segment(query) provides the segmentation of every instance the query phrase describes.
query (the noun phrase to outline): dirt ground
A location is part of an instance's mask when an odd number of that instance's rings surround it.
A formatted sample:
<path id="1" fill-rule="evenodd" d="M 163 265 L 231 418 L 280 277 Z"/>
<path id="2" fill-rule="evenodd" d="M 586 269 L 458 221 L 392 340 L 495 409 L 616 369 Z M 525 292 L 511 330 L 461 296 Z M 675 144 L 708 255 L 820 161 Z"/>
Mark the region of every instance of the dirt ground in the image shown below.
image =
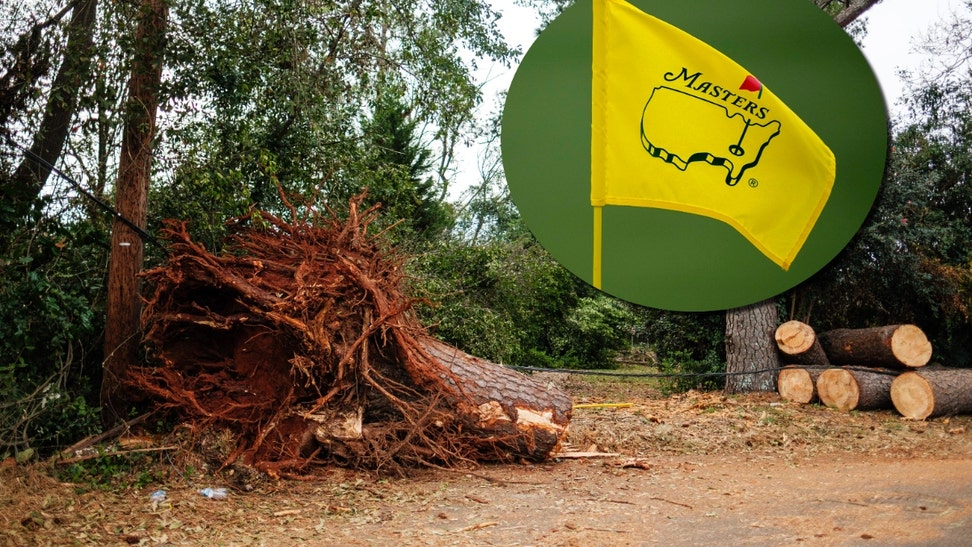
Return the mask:
<path id="1" fill-rule="evenodd" d="M 624 407 L 575 409 L 566 450 L 617 454 L 582 458 L 559 458 L 540 464 L 486 466 L 455 471 L 424 469 L 405 477 L 329 468 L 323 480 L 304 482 L 255 479 L 249 492 L 231 477 L 209 475 L 177 465 L 178 453 L 153 452 L 156 480 L 106 489 L 66 482 L 53 463 L 0 467 L 0 545 L 462 545 L 770 545 L 798 543 L 816 545 L 972 545 L 972 416 L 956 416 L 920 422 L 904 420 L 893 411 L 841 412 L 816 405 L 795 405 L 769 394 L 738 396 L 694 392 L 663 398 L 653 383 L 584 377 L 549 376 L 573 395 L 575 403 L 632 403 Z M 196 492 L 204 486 L 230 486 L 226 500 L 206 499 Z M 166 500 L 153 504 L 150 493 L 165 489 Z"/>

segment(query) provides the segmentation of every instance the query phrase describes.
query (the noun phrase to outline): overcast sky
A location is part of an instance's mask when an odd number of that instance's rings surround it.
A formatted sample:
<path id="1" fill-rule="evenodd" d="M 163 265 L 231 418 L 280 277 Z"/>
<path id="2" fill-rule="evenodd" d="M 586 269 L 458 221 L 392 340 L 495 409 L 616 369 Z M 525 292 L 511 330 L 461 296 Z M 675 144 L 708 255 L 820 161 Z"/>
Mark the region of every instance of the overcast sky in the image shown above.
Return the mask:
<path id="1" fill-rule="evenodd" d="M 884 92 L 889 107 L 893 113 L 903 90 L 901 79 L 898 74 L 899 70 L 915 68 L 928 60 L 913 51 L 917 39 L 927 31 L 929 27 L 939 21 L 949 19 L 952 13 L 959 12 L 963 4 L 963 0 L 884 0 L 867 11 L 865 16 L 867 20 L 867 35 L 863 42 L 863 52 L 874 70 Z"/>
<path id="2" fill-rule="evenodd" d="M 887 105 L 893 115 L 904 88 L 898 72 L 902 69 L 911 69 L 923 63 L 923 57 L 913 52 L 916 39 L 926 32 L 930 26 L 960 10 L 964 0 L 883 0 L 865 13 L 868 31 L 863 43 L 863 53 L 871 65 L 884 92 Z M 536 19 L 532 10 L 513 5 L 513 0 L 495 0 L 494 4 L 504 13 L 498 23 L 508 42 L 521 45 L 521 51 L 525 54 L 535 37 Z M 483 67 L 479 76 L 489 81 L 485 88 L 486 96 L 479 115 L 486 116 L 497 108 L 496 93 L 508 88 L 516 69 L 515 64 L 508 69 L 501 66 Z M 456 199 L 464 187 L 476 182 L 478 147 L 460 151 L 461 164 L 459 177 L 450 194 Z"/>

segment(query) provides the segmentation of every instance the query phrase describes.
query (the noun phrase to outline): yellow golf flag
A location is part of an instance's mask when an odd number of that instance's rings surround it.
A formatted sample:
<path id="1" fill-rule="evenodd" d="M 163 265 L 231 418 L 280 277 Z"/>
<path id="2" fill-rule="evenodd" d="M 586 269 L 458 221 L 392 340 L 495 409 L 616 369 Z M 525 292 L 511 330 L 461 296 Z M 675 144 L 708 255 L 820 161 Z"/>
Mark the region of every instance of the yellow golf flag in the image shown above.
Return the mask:
<path id="1" fill-rule="evenodd" d="M 594 286 L 600 286 L 601 206 L 610 205 L 662 208 L 706 216 L 728 223 L 782 269 L 787 270 L 802 247 L 831 194 L 836 172 L 835 155 L 810 127 L 747 70 L 711 46 L 685 32 L 636 8 L 624 0 L 594 0 L 591 153 L 591 204 L 595 209 Z"/>

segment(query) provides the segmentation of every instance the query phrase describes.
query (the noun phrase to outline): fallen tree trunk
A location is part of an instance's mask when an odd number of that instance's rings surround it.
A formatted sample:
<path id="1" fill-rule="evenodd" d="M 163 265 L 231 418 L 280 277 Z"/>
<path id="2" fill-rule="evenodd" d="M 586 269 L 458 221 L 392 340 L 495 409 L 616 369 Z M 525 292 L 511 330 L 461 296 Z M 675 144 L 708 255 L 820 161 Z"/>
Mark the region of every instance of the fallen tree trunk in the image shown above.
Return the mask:
<path id="1" fill-rule="evenodd" d="M 922 330 L 914 325 L 891 325 L 880 327 L 857 329 L 838 329 L 822 333 L 819 337 L 819 341 L 831 364 L 843 366 L 847 365 L 892 368 L 916 368 L 924 366 L 931 360 L 932 346 Z"/>
<path id="2" fill-rule="evenodd" d="M 564 435 L 571 416 L 572 402 L 569 396 L 559 390 L 551 391 L 530 377 L 503 366 L 470 355 L 431 337 L 422 339 L 423 346 L 436 360 L 446 366 L 451 374 L 445 379 L 458 381 L 457 387 L 471 400 L 475 408 L 465 406 L 463 401 L 457 401 L 457 408 L 473 417 L 477 430 L 493 435 L 506 435 L 516 439 L 518 452 L 532 459 L 543 459 L 556 447 Z"/>
<path id="3" fill-rule="evenodd" d="M 881 372 L 856 369 L 832 368 L 822 372 L 817 380 L 817 392 L 821 402 L 826 406 L 845 411 L 854 410 L 870 410 L 890 408 L 892 404 L 890 391 L 892 382 L 897 373 L 887 371 Z"/>
<path id="4" fill-rule="evenodd" d="M 895 379 L 891 386 L 891 399 L 896 410 L 906 418 L 919 419 L 933 418 L 939 416 L 972 413 L 972 369 L 952 369 L 936 367 L 903 373 Z"/>
<path id="5" fill-rule="evenodd" d="M 234 220 L 222 254 L 215 256 L 191 239 L 184 224 L 169 222 L 163 233 L 171 245 L 168 263 L 144 274 L 151 289 L 143 316 L 143 331 L 153 365 L 133 371 L 132 385 L 200 431 L 216 427 L 235 431 L 238 446 L 223 464 L 239 461 L 272 474 L 301 473 L 314 463 L 332 462 L 355 467 L 386 468 L 413 465 L 449 465 L 464 461 L 545 460 L 565 435 L 572 407 L 568 395 L 510 369 L 465 354 L 429 337 L 411 311 L 412 301 L 401 293 L 402 261 L 381 248 L 366 229 L 377 213 L 371 208 L 360 215 L 353 200 L 346 221 L 312 211 L 301 220 L 293 208 L 291 223 L 264 212 Z"/>
<path id="6" fill-rule="evenodd" d="M 782 324 L 775 330 L 775 340 L 780 351 L 784 354 L 783 361 L 787 363 L 799 365 L 829 366 L 829 361 L 826 354 L 820 344 L 812 327 L 800 321 L 792 320 Z"/>
<path id="7" fill-rule="evenodd" d="M 816 381 L 822 372 L 828 369 L 828 367 L 817 367 L 790 365 L 781 369 L 778 376 L 778 392 L 782 399 L 793 402 L 804 404 L 810 403 L 817 399 Z"/>

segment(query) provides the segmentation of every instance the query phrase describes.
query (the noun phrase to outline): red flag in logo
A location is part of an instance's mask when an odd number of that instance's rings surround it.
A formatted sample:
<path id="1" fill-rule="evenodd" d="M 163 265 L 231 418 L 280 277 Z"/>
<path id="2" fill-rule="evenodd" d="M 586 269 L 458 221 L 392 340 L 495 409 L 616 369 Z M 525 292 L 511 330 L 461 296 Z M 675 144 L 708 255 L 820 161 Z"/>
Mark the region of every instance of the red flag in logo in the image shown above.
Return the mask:
<path id="1" fill-rule="evenodd" d="M 753 91 L 759 92 L 759 96 L 761 96 L 762 89 L 762 85 L 758 79 L 751 75 L 748 75 L 740 86 L 740 90 Z"/>

